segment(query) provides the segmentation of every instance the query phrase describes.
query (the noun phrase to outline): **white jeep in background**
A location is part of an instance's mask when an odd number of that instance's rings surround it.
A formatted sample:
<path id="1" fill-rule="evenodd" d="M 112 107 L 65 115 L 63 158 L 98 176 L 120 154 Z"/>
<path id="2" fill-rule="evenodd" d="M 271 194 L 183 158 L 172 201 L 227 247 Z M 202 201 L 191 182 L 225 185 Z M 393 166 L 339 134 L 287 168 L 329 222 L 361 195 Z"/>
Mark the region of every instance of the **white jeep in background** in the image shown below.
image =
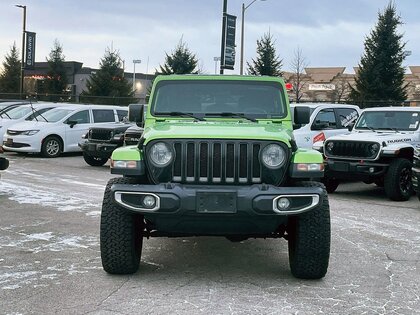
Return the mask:
<path id="1" fill-rule="evenodd" d="M 385 188 L 385 193 L 391 200 L 400 201 L 408 200 L 412 193 L 412 186 L 411 173 L 414 151 L 413 145 L 420 140 L 419 122 L 420 108 L 414 107 L 378 107 L 366 109 L 362 112 L 351 133 L 344 135 L 334 136 L 326 140 L 323 144 L 319 142 L 314 145 L 314 149 L 320 149 L 324 152 L 326 169 L 324 179 L 328 192 L 334 192 L 342 179 L 361 180 L 367 184 L 374 183 Z"/>
<path id="2" fill-rule="evenodd" d="M 297 146 L 301 148 L 312 148 L 313 144 L 319 141 L 323 141 L 332 136 L 342 134 L 349 133 L 349 128 L 354 124 L 358 117 L 361 110 L 358 106 L 346 104 L 322 103 L 300 103 L 296 104 L 290 104 L 291 108 L 292 116 L 296 107 L 306 107 L 310 109 L 310 123 L 303 125 L 293 125 L 293 132 Z"/>

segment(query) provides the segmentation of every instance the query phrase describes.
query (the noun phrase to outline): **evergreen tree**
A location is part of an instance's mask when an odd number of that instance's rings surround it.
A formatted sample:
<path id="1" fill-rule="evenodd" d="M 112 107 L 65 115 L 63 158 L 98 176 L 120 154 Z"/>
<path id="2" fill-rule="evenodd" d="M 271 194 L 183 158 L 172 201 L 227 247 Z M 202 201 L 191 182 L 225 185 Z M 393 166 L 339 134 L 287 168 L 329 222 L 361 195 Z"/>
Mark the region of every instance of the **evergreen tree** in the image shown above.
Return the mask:
<path id="1" fill-rule="evenodd" d="M 169 75 L 170 74 L 185 74 L 198 73 L 198 61 L 195 54 L 192 53 L 187 46 L 182 40 L 182 37 L 179 43 L 174 50 L 170 56 L 166 52 L 165 64 L 162 66 L 160 66 L 160 71 L 157 71 L 157 74 Z"/>
<path id="2" fill-rule="evenodd" d="M 282 60 L 280 60 L 276 53 L 275 44 L 272 35 L 269 33 L 263 36 L 260 40 L 257 40 L 257 56 L 256 60 L 252 58 L 252 65 L 247 61 L 248 69 L 248 73 L 252 75 L 259 75 L 274 76 L 278 77 L 283 75 L 283 72 L 281 71 L 282 65 Z"/>
<path id="3" fill-rule="evenodd" d="M 50 52 L 49 57 L 46 58 L 48 64 L 48 68 L 47 77 L 45 80 L 43 91 L 40 91 L 52 95 L 46 97 L 48 100 L 57 101 L 61 99 L 63 94 L 67 94 L 66 91 L 68 80 L 66 71 L 65 66 L 65 57 L 63 54 L 63 49 L 58 40 L 56 39 L 54 42 L 54 46 Z"/>
<path id="4" fill-rule="evenodd" d="M 378 14 L 378 21 L 376 27 L 371 32 L 370 36 L 366 38 L 364 45 L 365 51 L 359 64 L 359 69 L 355 82 L 355 87 L 351 88 L 350 96 L 351 101 L 367 107 L 378 106 L 385 106 L 400 103 L 406 99 L 407 95 L 406 89 L 407 87 L 404 83 L 404 68 L 402 64 L 406 56 L 404 51 L 405 43 L 402 42 L 403 35 L 397 33 L 397 27 L 402 24 L 401 19 L 397 14 L 394 4 L 390 2 L 383 12 Z"/>
<path id="5" fill-rule="evenodd" d="M 19 93 L 20 89 L 21 60 L 19 60 L 18 51 L 15 42 L 10 50 L 9 54 L 5 56 L 5 60 L 3 63 L 3 70 L 0 76 L 0 92 L 5 93 Z"/>
<path id="6" fill-rule="evenodd" d="M 100 60 L 100 69 L 89 78 L 86 84 L 87 90 L 82 92 L 81 96 L 82 100 L 90 103 L 105 104 L 112 104 L 127 105 L 133 102 L 133 98 L 134 93 L 132 90 L 132 85 L 128 82 L 124 76 L 124 71 L 122 68 L 122 63 L 118 52 L 106 49 L 104 57 Z"/>

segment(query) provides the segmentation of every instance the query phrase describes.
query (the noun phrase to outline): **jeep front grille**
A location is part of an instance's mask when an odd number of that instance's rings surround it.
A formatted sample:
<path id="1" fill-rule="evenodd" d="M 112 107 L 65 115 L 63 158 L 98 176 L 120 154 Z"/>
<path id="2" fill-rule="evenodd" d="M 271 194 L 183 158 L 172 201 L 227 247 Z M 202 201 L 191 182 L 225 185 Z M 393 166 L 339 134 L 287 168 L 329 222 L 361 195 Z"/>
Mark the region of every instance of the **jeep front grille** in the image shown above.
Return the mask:
<path id="1" fill-rule="evenodd" d="M 380 144 L 375 142 L 369 142 L 347 141 L 332 140 L 326 142 L 324 147 L 325 155 L 329 158 L 340 158 L 363 159 L 375 159 L 379 153 L 379 150 L 373 157 L 369 148 L 376 143 L 379 147 Z"/>
<path id="2" fill-rule="evenodd" d="M 90 141 L 91 140 L 98 140 L 107 141 L 111 140 L 113 136 L 113 132 L 111 130 L 107 129 L 96 129 L 96 128 L 90 130 L 88 136 Z"/>
<path id="3" fill-rule="evenodd" d="M 196 141 L 174 141 L 173 146 L 175 153 L 175 159 L 173 165 L 173 176 L 172 180 L 175 182 L 194 183 L 234 184 L 243 184 L 260 183 L 262 175 L 259 159 L 259 154 L 262 143 L 234 141 L 224 141 L 210 140 L 208 141 L 198 140 Z"/>

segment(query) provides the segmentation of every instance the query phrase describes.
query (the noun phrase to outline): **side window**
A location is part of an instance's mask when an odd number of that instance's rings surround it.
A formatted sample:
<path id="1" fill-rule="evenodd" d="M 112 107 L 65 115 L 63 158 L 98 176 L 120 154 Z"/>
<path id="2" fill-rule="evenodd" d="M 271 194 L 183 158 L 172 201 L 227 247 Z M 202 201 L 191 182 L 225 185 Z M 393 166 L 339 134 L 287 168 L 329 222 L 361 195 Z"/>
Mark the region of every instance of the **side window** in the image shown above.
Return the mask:
<path id="1" fill-rule="evenodd" d="M 83 110 L 74 114 L 67 119 L 67 121 L 75 121 L 79 124 L 90 123 L 89 111 L 87 110 Z"/>
<path id="2" fill-rule="evenodd" d="M 348 108 L 337 108 L 336 111 L 338 119 L 340 126 L 337 128 L 348 128 L 348 127 L 353 125 L 357 119 L 358 117 L 358 113 L 356 110 Z"/>
<path id="3" fill-rule="evenodd" d="M 118 121 L 119 120 L 120 122 L 125 120 L 124 119 L 128 117 L 128 111 L 126 110 L 117 110 Z"/>
<path id="4" fill-rule="evenodd" d="M 324 109 L 319 112 L 316 117 L 313 123 L 312 128 L 313 130 L 328 129 L 336 129 L 337 125 L 335 116 L 334 111 L 333 109 Z"/>
<path id="5" fill-rule="evenodd" d="M 93 112 L 94 123 L 111 122 L 115 122 L 115 120 L 114 111 L 111 109 L 94 109 Z"/>

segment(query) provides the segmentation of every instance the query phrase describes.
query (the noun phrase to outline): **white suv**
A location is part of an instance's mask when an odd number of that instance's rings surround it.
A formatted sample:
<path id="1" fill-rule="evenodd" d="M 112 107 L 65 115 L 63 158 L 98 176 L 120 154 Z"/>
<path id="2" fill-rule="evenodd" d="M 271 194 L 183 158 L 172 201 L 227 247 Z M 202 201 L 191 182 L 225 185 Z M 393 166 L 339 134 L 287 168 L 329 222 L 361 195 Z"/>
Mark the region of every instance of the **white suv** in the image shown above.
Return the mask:
<path id="1" fill-rule="evenodd" d="M 312 148 L 314 142 L 323 141 L 332 136 L 347 133 L 349 132 L 349 127 L 353 125 L 357 119 L 361 110 L 357 105 L 325 103 L 299 103 L 297 104 L 291 104 L 291 111 L 293 116 L 295 106 L 296 107 L 309 107 L 311 114 L 309 123 L 305 125 L 294 125 L 294 129 L 293 133 L 298 147 L 305 148 Z"/>
<path id="2" fill-rule="evenodd" d="M 325 159 L 326 170 L 324 174 L 324 182 L 328 192 L 332 193 L 343 179 L 360 180 L 368 184 L 374 183 L 385 188 L 385 193 L 391 200 L 400 201 L 409 200 L 412 191 L 411 172 L 414 153 L 414 145 L 420 142 L 420 107 L 376 107 L 363 110 L 351 133 L 332 137 L 326 140 L 322 147 L 317 143 L 314 148 L 323 150 L 326 160 Z"/>
<path id="3" fill-rule="evenodd" d="M 127 107 L 101 105 L 90 105 L 71 104 L 53 109 L 37 116 L 34 120 L 23 122 L 10 126 L 3 138 L 3 147 L 6 151 L 32 153 L 40 153 L 45 157 L 57 157 L 63 152 L 72 152 L 81 150 L 78 144 L 82 136 L 92 127 L 102 123 L 116 122 L 121 121 L 127 116 L 128 111 Z"/>

